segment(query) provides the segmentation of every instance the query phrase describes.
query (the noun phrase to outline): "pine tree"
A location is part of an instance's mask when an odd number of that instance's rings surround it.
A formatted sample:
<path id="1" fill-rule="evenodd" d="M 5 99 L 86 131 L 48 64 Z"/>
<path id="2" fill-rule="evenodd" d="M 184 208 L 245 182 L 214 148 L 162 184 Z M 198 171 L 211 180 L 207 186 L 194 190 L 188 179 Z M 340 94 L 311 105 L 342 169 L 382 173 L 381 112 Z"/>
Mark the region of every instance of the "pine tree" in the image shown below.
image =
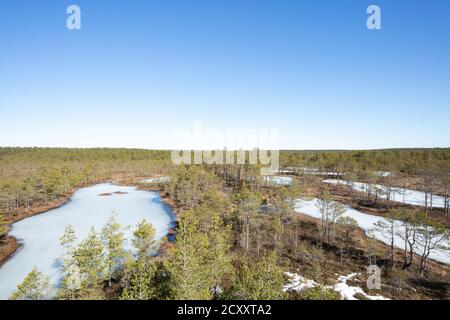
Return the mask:
<path id="1" fill-rule="evenodd" d="M 62 270 L 64 277 L 61 282 L 58 294 L 60 299 L 66 299 L 75 300 L 77 292 L 81 287 L 81 279 L 80 275 L 79 268 L 76 261 L 74 256 L 76 247 L 75 244 L 76 240 L 77 240 L 75 232 L 72 226 L 68 225 L 65 230 L 64 234 L 60 239 L 60 243 L 65 251 L 62 260 Z"/>
<path id="2" fill-rule="evenodd" d="M 203 205 L 200 206 L 200 207 L 194 210 L 194 214 L 200 219 L 199 232 L 206 234 L 208 242 L 208 249 L 206 250 L 205 263 L 205 267 L 207 271 L 205 275 L 212 291 L 217 294 L 220 290 L 221 283 L 223 278 L 226 274 L 230 273 L 232 269 L 230 252 L 231 248 L 231 225 L 225 226 L 219 212 L 214 211 Z"/>
<path id="3" fill-rule="evenodd" d="M 127 274 L 126 276 L 128 284 L 124 289 L 120 297 L 121 300 L 149 300 L 155 298 L 156 294 L 157 294 L 156 289 L 152 285 L 152 283 L 156 273 L 156 265 L 153 259 L 145 258 L 141 258 L 132 262 L 130 266 L 127 269 Z"/>
<path id="4" fill-rule="evenodd" d="M 341 298 L 339 294 L 331 289 L 323 286 L 317 286 L 303 290 L 298 294 L 297 298 L 300 300 L 340 300 Z"/>
<path id="5" fill-rule="evenodd" d="M 354 218 L 346 216 L 341 216 L 343 217 L 338 218 L 337 223 L 341 224 L 343 226 L 344 230 L 344 238 L 342 244 L 341 246 L 340 244 L 341 258 L 341 265 L 343 264 L 343 260 L 344 254 L 348 253 L 354 237 L 354 233 L 357 229 L 358 228 L 358 224 L 356 220 Z"/>
<path id="6" fill-rule="evenodd" d="M 173 291 L 175 299 L 195 300 L 211 299 L 213 294 L 211 289 L 212 285 L 210 279 L 207 275 L 208 268 L 206 264 L 207 262 L 205 258 L 208 256 L 208 235 L 203 232 L 199 232 L 200 221 L 193 210 L 187 210 L 180 215 L 179 226 L 176 245 L 170 252 L 170 257 L 166 264 L 166 268 L 170 273 L 173 283 Z"/>
<path id="7" fill-rule="evenodd" d="M 262 201 L 261 197 L 259 193 L 251 192 L 249 189 L 245 188 L 236 196 L 237 208 L 236 214 L 239 225 L 239 228 L 241 240 L 241 246 L 247 254 L 250 250 L 252 229 L 252 225 L 254 221 L 254 217 L 258 215 L 260 210 Z"/>
<path id="8" fill-rule="evenodd" d="M 331 209 L 330 220 L 330 224 L 327 231 L 327 239 L 328 243 L 331 243 L 331 239 L 334 235 L 334 227 L 340 217 L 344 214 L 345 210 L 345 207 L 340 203 L 333 201 L 330 208 Z"/>
<path id="9" fill-rule="evenodd" d="M 400 209 L 398 212 L 398 219 L 402 222 L 403 232 L 398 232 L 397 235 L 404 240 L 403 252 L 404 250 L 403 259 L 403 264 L 402 269 L 407 269 L 413 264 L 415 253 L 416 248 L 418 244 L 418 240 L 420 232 L 419 231 L 420 225 L 426 222 L 425 212 L 412 213 L 405 209 Z"/>
<path id="10" fill-rule="evenodd" d="M 155 253 L 155 235 L 156 233 L 154 227 L 144 219 L 138 224 L 136 229 L 134 232 L 134 237 L 132 240 L 132 244 L 136 251 L 137 260 L 144 257 L 148 257 Z"/>
<path id="11" fill-rule="evenodd" d="M 75 243 L 77 239 L 75 232 L 72 226 L 73 225 L 68 225 L 65 229 L 65 233 L 61 236 L 60 241 L 61 246 L 65 249 L 65 254 L 71 256 L 73 253 L 75 249 Z"/>
<path id="12" fill-rule="evenodd" d="M 276 252 L 264 254 L 252 267 L 247 258 L 244 256 L 241 267 L 237 274 L 235 281 L 231 290 L 235 299 L 256 300 L 263 300 L 280 299 L 283 295 L 283 287 L 285 283 L 285 279 L 283 269 L 277 265 L 278 258 Z"/>
<path id="13" fill-rule="evenodd" d="M 326 236 L 329 234 L 329 230 L 330 226 L 332 212 L 333 210 L 332 205 L 333 203 L 330 197 L 329 191 L 328 188 L 324 188 L 321 192 L 319 196 L 319 199 L 316 205 L 321 213 L 321 223 L 320 227 L 321 235 L 321 247 L 325 241 Z"/>
<path id="14" fill-rule="evenodd" d="M 50 284 L 50 278 L 42 274 L 37 268 L 33 268 L 33 269 L 26 277 L 22 283 L 18 286 L 16 291 L 12 293 L 9 299 L 12 300 L 49 300 L 52 298 L 53 292 L 52 288 Z"/>
<path id="15" fill-rule="evenodd" d="M 155 230 L 151 224 L 144 220 L 137 224 L 132 243 L 136 251 L 136 259 L 132 261 L 128 260 L 125 269 L 125 274 L 122 281 L 125 287 L 121 295 L 120 299 L 125 300 L 148 300 L 154 298 L 156 295 L 156 291 L 152 284 L 153 279 L 155 276 L 157 268 L 154 259 L 152 256 L 155 250 Z"/>
<path id="16" fill-rule="evenodd" d="M 173 286 L 173 280 L 170 273 L 167 269 L 167 265 L 164 261 L 164 259 L 161 260 L 155 259 L 156 269 L 151 284 L 154 289 L 154 299 L 159 300 L 169 300 L 174 299 Z"/>
<path id="17" fill-rule="evenodd" d="M 394 266 L 395 260 L 394 248 L 395 250 L 395 238 L 397 234 L 398 225 L 396 223 L 396 218 L 398 218 L 399 213 L 392 209 L 388 211 L 386 216 L 384 220 L 379 220 L 375 225 L 374 229 L 384 235 L 390 242 L 389 267 L 391 270 Z"/>
<path id="18" fill-rule="evenodd" d="M 449 249 L 445 244 L 450 238 L 450 231 L 442 224 L 440 222 L 426 221 L 418 228 L 418 232 L 420 235 L 418 238 L 418 242 L 422 248 L 420 263 L 420 274 L 423 275 L 427 271 L 428 265 L 429 255 L 434 251 L 448 253 Z"/>
<path id="19" fill-rule="evenodd" d="M 95 231 L 92 227 L 87 237 L 87 238 L 83 240 L 75 251 L 74 256 L 81 278 L 81 283 L 80 298 L 85 299 L 103 299 L 102 286 L 102 280 L 104 279 L 105 263 L 104 247 L 99 235 Z"/>
<path id="20" fill-rule="evenodd" d="M 111 216 L 106 224 L 103 228 L 101 234 L 102 240 L 106 250 L 106 278 L 110 287 L 112 284 L 112 280 L 114 273 L 120 270 L 123 270 L 124 265 L 128 255 L 126 250 L 124 248 L 125 241 L 123 233 L 121 230 L 121 226 L 115 220 L 114 216 Z"/>
<path id="21" fill-rule="evenodd" d="M 276 236 L 276 244 L 280 244 L 282 240 L 282 235 L 284 234 L 285 224 L 291 220 L 294 209 L 295 204 L 294 200 L 294 196 L 295 192 L 290 187 L 282 186 L 274 190 L 272 197 L 271 206 L 271 212 L 274 217 L 278 218 L 279 222 L 275 222 L 275 220 L 273 224 Z"/>

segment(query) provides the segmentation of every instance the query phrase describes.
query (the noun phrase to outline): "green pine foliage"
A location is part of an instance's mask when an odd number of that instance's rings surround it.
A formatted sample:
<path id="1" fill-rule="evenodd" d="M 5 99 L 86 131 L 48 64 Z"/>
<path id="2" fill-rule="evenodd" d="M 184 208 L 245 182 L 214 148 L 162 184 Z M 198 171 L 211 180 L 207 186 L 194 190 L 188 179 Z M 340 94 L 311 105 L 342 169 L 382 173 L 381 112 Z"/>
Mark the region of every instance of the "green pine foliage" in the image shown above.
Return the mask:
<path id="1" fill-rule="evenodd" d="M 299 300 L 341 300 L 339 293 L 329 288 L 327 288 L 323 286 L 315 286 L 315 287 L 304 289 L 295 297 Z"/>
<path id="2" fill-rule="evenodd" d="M 260 259 L 253 263 L 243 256 L 241 265 L 237 272 L 231 292 L 230 296 L 236 299 L 251 300 L 270 300 L 283 298 L 283 287 L 286 281 L 284 275 L 283 268 L 278 265 L 278 255 L 274 252 L 263 254 Z"/>
<path id="3" fill-rule="evenodd" d="M 53 297 L 52 288 L 50 282 L 50 278 L 41 273 L 40 271 L 34 268 L 26 277 L 22 283 L 18 285 L 17 290 L 13 292 L 9 299 L 12 300 L 49 300 Z"/>
<path id="4" fill-rule="evenodd" d="M 212 165 L 173 166 L 170 160 L 170 152 L 129 149 L 57 149 L 35 148 L 0 148 L 0 210 L 6 214 L 0 216 L 0 241 L 5 237 L 7 229 L 5 215 L 9 219 L 22 210 L 28 210 L 36 204 L 44 204 L 70 194 L 76 188 L 100 182 L 125 172 L 130 181 L 137 182 L 139 178 L 156 174 L 168 175 L 171 179 L 159 187 L 179 208 L 176 231 L 176 242 L 160 246 L 155 240 L 155 228 L 144 219 L 135 226 L 130 241 L 133 249 L 128 253 L 122 227 L 112 215 L 99 234 L 93 229 L 79 243 L 72 227 L 68 226 L 60 240 L 65 254 L 61 257 L 63 278 L 57 294 L 53 293 L 47 277 L 34 268 L 11 298 L 18 299 L 93 299 L 118 298 L 124 300 L 176 299 L 282 299 L 288 297 L 283 291 L 287 261 L 294 261 L 309 271 L 317 282 L 326 283 L 327 270 L 335 261 L 328 263 L 327 259 L 333 254 L 340 258 L 341 267 L 355 257 L 355 237 L 358 227 L 355 220 L 342 216 L 343 206 L 334 201 L 333 190 L 323 189 L 319 202 L 322 218 L 317 225 L 303 223 L 293 214 L 296 202 L 313 178 L 301 175 L 291 186 L 269 187 L 260 174 L 259 167 L 246 164 L 220 166 Z M 282 167 L 308 167 L 326 171 L 345 172 L 347 180 L 363 179 L 368 182 L 385 183 L 374 171 L 390 171 L 401 177 L 405 175 L 423 181 L 425 187 L 448 191 L 448 180 L 450 149 L 347 151 L 284 151 L 280 153 Z M 409 272 L 425 275 L 429 268 L 430 252 L 441 245 L 440 239 L 449 237 L 447 228 L 427 218 L 430 212 L 412 212 L 409 208 L 393 209 L 388 205 L 386 216 L 391 214 L 412 232 L 404 237 L 419 235 L 425 240 L 422 254 L 413 258 L 408 243 L 413 243 L 411 238 L 405 239 L 405 251 L 399 262 Z M 334 291 L 319 286 L 289 297 L 308 300 L 334 300 L 339 298 Z M 370 193 L 364 200 L 377 202 L 378 196 Z M 373 248 L 370 259 L 383 255 Z M 379 225 L 387 232 L 390 225 Z M 326 251 L 327 246 L 336 252 Z"/>

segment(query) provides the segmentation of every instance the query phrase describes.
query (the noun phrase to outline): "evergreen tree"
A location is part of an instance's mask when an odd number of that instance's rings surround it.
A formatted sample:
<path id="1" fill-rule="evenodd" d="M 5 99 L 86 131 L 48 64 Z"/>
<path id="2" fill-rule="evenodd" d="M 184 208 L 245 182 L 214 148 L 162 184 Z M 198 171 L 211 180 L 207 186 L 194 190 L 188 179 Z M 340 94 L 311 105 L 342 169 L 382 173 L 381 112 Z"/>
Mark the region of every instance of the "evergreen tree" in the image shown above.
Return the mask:
<path id="1" fill-rule="evenodd" d="M 247 188 L 243 188 L 240 193 L 236 195 L 236 199 L 237 207 L 236 213 L 239 227 L 239 232 L 241 239 L 241 246 L 247 254 L 250 250 L 252 229 L 255 219 L 254 219 L 259 213 L 261 209 L 261 205 L 262 201 L 261 197 L 259 193 L 252 192 Z"/>
<path id="2" fill-rule="evenodd" d="M 244 257 L 242 263 L 241 267 L 238 271 L 235 281 L 231 290 L 235 299 L 256 300 L 263 300 L 280 299 L 283 295 L 283 287 L 285 283 L 285 279 L 283 269 L 277 265 L 278 258 L 276 252 L 264 254 L 252 267 L 249 262 L 248 258 Z"/>
<path id="3" fill-rule="evenodd" d="M 170 257 L 166 264 L 167 269 L 170 273 L 173 283 L 173 291 L 175 299 L 184 299 L 188 300 L 205 299 L 210 300 L 213 295 L 212 288 L 213 284 L 207 274 L 208 268 L 205 257 L 209 256 L 208 235 L 199 231 L 200 222 L 198 217 L 193 210 L 187 210 L 180 215 L 179 226 L 176 246 L 170 252 Z"/>
<path id="4" fill-rule="evenodd" d="M 438 222 L 429 221 L 425 221 L 418 229 L 419 236 L 418 241 L 422 248 L 420 263 L 420 274 L 423 275 L 427 271 L 428 265 L 429 255 L 434 251 L 441 252 L 445 254 L 449 252 L 449 247 L 445 244 L 450 238 L 450 231 L 442 224 Z"/>
<path id="5" fill-rule="evenodd" d="M 39 271 L 34 267 L 33 270 L 29 273 L 21 284 L 19 284 L 16 291 L 12 293 L 9 299 L 12 300 L 48 300 L 52 298 L 53 292 L 52 288 L 50 284 L 50 278 L 45 276 Z"/>
<path id="6" fill-rule="evenodd" d="M 231 248 L 231 226 L 225 226 L 219 212 L 216 212 L 203 205 L 194 210 L 194 214 L 200 219 L 200 226 L 198 231 L 207 235 L 208 245 L 208 249 L 205 251 L 206 255 L 204 258 L 206 271 L 205 276 L 210 284 L 210 288 L 214 293 L 218 293 L 220 290 L 222 280 L 225 275 L 230 273 L 232 269 L 230 252 Z"/>
<path id="7" fill-rule="evenodd" d="M 159 300 L 167 300 L 174 299 L 173 284 L 173 280 L 169 271 L 166 264 L 164 263 L 164 259 L 155 259 L 156 269 L 155 274 L 152 280 L 152 286 L 154 289 L 154 299 Z"/>
<path id="8" fill-rule="evenodd" d="M 106 278 L 110 287 L 112 283 L 111 283 L 114 273 L 120 270 L 123 270 L 124 265 L 128 255 L 126 250 L 124 248 L 125 241 L 123 233 L 121 230 L 121 226 L 115 220 L 114 216 L 111 216 L 102 230 L 101 234 L 102 240 L 106 250 Z"/>
<path id="9" fill-rule="evenodd" d="M 341 298 L 339 294 L 331 289 L 323 286 L 316 286 L 311 288 L 305 289 L 300 292 L 297 297 L 300 300 L 340 300 Z"/>
<path id="10" fill-rule="evenodd" d="M 334 237 L 334 227 L 340 217 L 344 214 L 345 210 L 345 206 L 340 203 L 333 201 L 331 204 L 330 208 L 331 212 L 330 217 L 330 221 L 329 219 L 330 224 L 327 230 L 327 239 L 328 243 L 331 243 L 331 237 Z"/>
<path id="11" fill-rule="evenodd" d="M 128 283 L 124 289 L 120 297 L 121 300 L 149 300 L 155 298 L 157 293 L 155 289 L 152 285 L 152 281 L 156 274 L 156 265 L 153 259 L 145 258 L 140 258 L 135 261 L 134 260 L 128 268 L 127 266 L 127 275 L 126 275 Z"/>
<path id="12" fill-rule="evenodd" d="M 324 188 L 321 192 L 318 199 L 319 199 L 316 205 L 321 213 L 321 223 L 320 227 L 321 235 L 321 247 L 325 241 L 325 239 L 329 234 L 330 226 L 332 217 L 333 207 L 333 202 L 331 199 L 330 194 L 328 188 Z"/>
<path id="13" fill-rule="evenodd" d="M 341 216 L 343 217 L 338 218 L 337 222 L 343 226 L 344 230 L 344 235 L 342 243 L 342 245 L 340 245 L 341 257 L 341 266 L 343 263 L 343 256 L 349 252 L 350 245 L 352 244 L 353 240 L 354 234 L 358 227 L 358 223 L 357 222 L 354 218 L 346 216 Z"/>
<path id="14" fill-rule="evenodd" d="M 81 278 L 80 299 L 93 299 L 97 300 L 103 298 L 102 286 L 102 282 L 104 278 L 105 264 L 105 257 L 103 244 L 99 235 L 95 231 L 92 227 L 85 240 L 83 240 L 73 254 L 80 273 Z"/>
<path id="15" fill-rule="evenodd" d="M 65 251 L 62 260 L 62 270 L 64 277 L 61 282 L 60 288 L 58 294 L 61 299 L 68 299 L 72 300 L 76 298 L 77 291 L 81 289 L 81 279 L 80 275 L 79 268 L 76 261 L 74 256 L 76 248 L 75 243 L 77 238 L 74 230 L 72 226 L 68 225 L 65 230 L 64 234 L 60 239 L 60 243 L 64 250 Z"/>
<path id="16" fill-rule="evenodd" d="M 154 227 L 144 219 L 138 224 L 136 229 L 133 234 L 134 236 L 132 240 L 132 244 L 136 251 L 137 260 L 138 259 L 151 256 L 155 251 L 155 235 L 156 233 Z"/>
<path id="17" fill-rule="evenodd" d="M 152 282 L 155 276 L 157 268 L 153 257 L 152 256 L 155 250 L 155 231 L 152 225 L 143 220 L 137 225 L 132 243 L 136 251 L 136 259 L 132 261 L 129 259 L 125 269 L 125 275 L 122 281 L 125 287 L 121 295 L 120 299 L 125 300 L 148 300 L 154 298 L 156 294 L 156 292 Z"/>
<path id="18" fill-rule="evenodd" d="M 395 260 L 394 250 L 395 246 L 395 239 L 397 232 L 398 226 L 395 219 L 399 217 L 399 213 L 396 211 L 391 209 L 387 213 L 385 220 L 379 220 L 375 225 L 374 229 L 384 235 L 388 239 L 390 243 L 389 267 L 391 270 L 394 266 Z"/>

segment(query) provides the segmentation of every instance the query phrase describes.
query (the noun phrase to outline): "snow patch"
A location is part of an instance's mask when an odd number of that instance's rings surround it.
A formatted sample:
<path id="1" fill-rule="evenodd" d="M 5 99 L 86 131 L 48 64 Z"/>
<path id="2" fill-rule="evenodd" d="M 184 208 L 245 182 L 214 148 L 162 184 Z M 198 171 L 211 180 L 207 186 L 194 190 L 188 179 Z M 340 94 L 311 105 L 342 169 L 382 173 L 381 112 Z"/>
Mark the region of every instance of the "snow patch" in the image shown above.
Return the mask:
<path id="1" fill-rule="evenodd" d="M 402 188 L 390 187 L 384 185 L 359 182 L 349 182 L 348 185 L 353 189 L 360 192 L 366 192 L 370 191 L 372 195 L 377 194 L 378 198 L 387 199 L 389 194 L 390 200 L 395 202 L 419 206 L 425 206 L 426 201 L 428 205 L 432 202 L 433 207 L 440 208 L 445 208 L 445 198 L 441 196 L 426 194 L 424 192 Z M 339 179 L 325 179 L 323 183 L 339 185 L 347 185 L 347 181 Z"/>
<path id="2" fill-rule="evenodd" d="M 346 276 L 342 275 L 337 278 L 339 282 L 333 286 L 324 286 L 324 288 L 331 289 L 339 293 L 342 300 L 358 300 L 355 295 L 359 294 L 370 300 L 391 300 L 387 298 L 380 295 L 376 295 L 374 296 L 366 294 L 360 287 L 352 286 L 347 285 L 347 281 L 361 274 L 359 273 L 352 273 Z M 294 273 L 286 272 L 285 274 L 289 277 L 290 281 L 286 286 L 285 284 L 283 291 L 286 292 L 290 291 L 299 292 L 303 290 L 312 288 L 318 286 L 319 284 L 313 280 L 305 278 L 299 275 Z"/>
<path id="3" fill-rule="evenodd" d="M 273 185 L 283 185 L 281 186 L 291 185 L 293 181 L 293 178 L 289 176 L 266 176 L 265 178 L 265 182 L 266 182 Z"/>
<path id="4" fill-rule="evenodd" d="M 299 292 L 303 290 L 312 288 L 317 286 L 319 284 L 313 280 L 307 279 L 299 275 L 294 273 L 286 272 L 285 274 L 290 278 L 290 282 L 288 284 L 284 286 L 283 290 L 284 292 L 291 291 Z"/>
<path id="5" fill-rule="evenodd" d="M 374 174 L 380 177 L 386 177 L 394 175 L 390 172 L 386 171 L 377 171 L 373 172 L 376 173 Z"/>
<path id="6" fill-rule="evenodd" d="M 140 180 L 141 183 L 164 183 L 170 181 L 170 177 L 166 176 L 160 176 L 162 177 L 157 177 L 151 178 Z"/>
<path id="7" fill-rule="evenodd" d="M 366 231 L 366 235 L 369 231 L 370 235 L 388 245 L 390 244 L 390 238 L 388 234 L 376 229 L 376 225 L 379 223 L 389 224 L 389 221 L 385 218 L 365 213 L 352 208 L 346 205 L 344 205 L 345 210 L 342 216 L 345 217 L 350 217 L 356 220 L 359 227 Z M 319 199 L 315 198 L 310 200 L 302 200 L 300 199 L 296 200 L 296 204 L 295 211 L 301 213 L 305 214 L 314 218 L 321 219 L 322 215 L 319 208 Z M 450 255 L 448 250 L 443 250 L 436 248 L 430 254 L 429 258 L 446 264 L 450 264 Z M 394 238 L 394 246 L 398 248 L 404 248 L 404 241 L 398 234 L 404 234 L 405 230 L 402 221 L 394 220 L 395 227 L 397 231 Z M 414 249 L 415 253 L 420 255 L 423 250 L 423 246 L 419 243 L 418 243 Z M 446 247 L 450 247 L 450 240 L 443 240 L 442 245 Z M 424 242 L 421 238 L 420 242 Z"/>

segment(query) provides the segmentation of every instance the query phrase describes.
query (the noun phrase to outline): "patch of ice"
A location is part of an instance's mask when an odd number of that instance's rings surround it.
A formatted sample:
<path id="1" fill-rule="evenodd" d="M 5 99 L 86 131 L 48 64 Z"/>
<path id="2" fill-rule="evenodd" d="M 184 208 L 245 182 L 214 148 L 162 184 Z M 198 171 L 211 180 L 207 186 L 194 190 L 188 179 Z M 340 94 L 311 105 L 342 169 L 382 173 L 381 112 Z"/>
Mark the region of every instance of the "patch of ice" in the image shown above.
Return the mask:
<path id="1" fill-rule="evenodd" d="M 80 240 L 86 237 L 92 227 L 99 231 L 111 216 L 112 212 L 115 212 L 115 218 L 124 228 L 124 237 L 128 239 L 125 249 L 132 251 L 129 239 L 133 237 L 132 230 L 125 227 L 134 225 L 145 219 L 154 226 L 156 232 L 154 240 L 158 241 L 168 234 L 175 218 L 170 208 L 163 204 L 158 193 L 139 190 L 134 187 L 113 185 L 108 183 L 104 183 L 81 189 L 74 193 L 69 202 L 63 206 L 20 221 L 13 224 L 10 235 L 16 237 L 23 244 L 22 248 L 0 267 L 0 300 L 8 298 L 31 270 L 35 266 L 42 272 L 51 277 L 51 282 L 56 286 L 60 282 L 62 274 L 60 269 L 61 265 L 60 259 L 64 252 L 59 240 L 67 225 L 71 224 L 76 232 L 77 238 Z M 99 197 L 98 195 L 104 193 L 116 194 L 120 192 L 124 194 L 119 196 Z"/>
<path id="2" fill-rule="evenodd" d="M 425 206 L 426 200 L 428 204 L 432 203 L 433 207 L 440 208 L 445 208 L 445 198 L 441 196 L 432 195 L 428 194 L 426 199 L 426 195 L 424 192 L 402 188 L 390 187 L 383 185 L 358 182 L 350 182 L 349 186 L 355 190 L 361 192 L 367 192 L 369 191 L 373 194 L 377 193 L 378 197 L 383 199 L 387 199 L 389 194 L 389 199 L 395 202 L 421 206 Z M 338 179 L 327 179 L 322 182 L 329 184 L 347 185 L 346 181 Z"/>
<path id="3" fill-rule="evenodd" d="M 374 229 L 376 225 L 380 223 L 389 224 L 387 219 L 361 212 L 348 206 L 344 206 L 345 210 L 342 216 L 346 217 L 350 217 L 356 220 L 359 227 L 366 231 L 366 233 L 370 231 L 375 238 L 389 245 L 391 240 L 388 234 L 386 234 L 379 230 Z M 295 210 L 300 213 L 303 213 L 314 218 L 321 219 L 322 215 L 318 206 L 320 200 L 316 198 L 311 200 L 296 200 L 296 206 Z M 394 224 L 397 231 L 396 235 L 394 237 L 394 246 L 398 248 L 404 248 L 404 240 L 398 235 L 405 233 L 404 227 L 400 221 L 394 219 Z M 430 254 L 429 258 L 443 263 L 450 264 L 450 256 L 448 252 L 437 250 L 433 250 Z M 417 244 L 415 250 L 416 254 L 421 254 L 423 247 L 419 244 Z M 450 247 L 450 241 L 446 240 L 442 244 L 447 247 Z"/>

